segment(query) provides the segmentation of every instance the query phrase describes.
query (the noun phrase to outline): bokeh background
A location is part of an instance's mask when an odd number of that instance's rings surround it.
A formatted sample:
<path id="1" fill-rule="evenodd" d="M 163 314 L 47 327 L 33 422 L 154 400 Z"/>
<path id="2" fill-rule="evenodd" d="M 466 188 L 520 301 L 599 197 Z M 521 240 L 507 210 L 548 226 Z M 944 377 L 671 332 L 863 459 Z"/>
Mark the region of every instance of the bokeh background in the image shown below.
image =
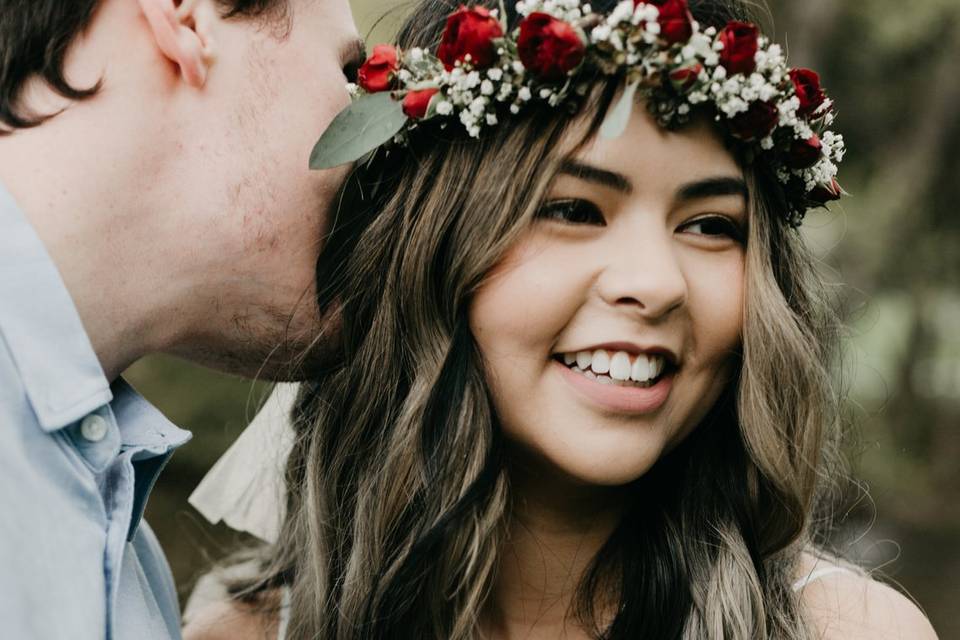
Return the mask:
<path id="1" fill-rule="evenodd" d="M 831 213 L 810 215 L 804 230 L 821 257 L 846 322 L 845 357 L 840 376 L 850 393 L 845 418 L 850 430 L 846 449 L 860 486 L 851 486 L 837 512 L 836 544 L 846 555 L 871 567 L 914 597 L 927 612 L 942 638 L 960 638 L 960 499 L 960 159 L 960 1 L 948 0 L 770 0 L 766 23 L 787 46 L 792 65 L 818 68 L 839 109 L 838 128 L 845 134 L 850 152 L 840 177 L 852 197 Z M 245 541 L 225 527 L 208 525 L 185 501 L 208 468 L 242 431 L 270 387 L 208 371 L 162 356 L 138 362 L 126 376 L 174 421 L 195 433 L 194 440 L 174 457 L 153 493 L 147 514 L 168 553 L 183 597 L 210 563 Z M 357 22 L 372 41 L 388 41 L 403 9 L 381 18 L 399 3 L 380 0 L 353 0 Z"/>

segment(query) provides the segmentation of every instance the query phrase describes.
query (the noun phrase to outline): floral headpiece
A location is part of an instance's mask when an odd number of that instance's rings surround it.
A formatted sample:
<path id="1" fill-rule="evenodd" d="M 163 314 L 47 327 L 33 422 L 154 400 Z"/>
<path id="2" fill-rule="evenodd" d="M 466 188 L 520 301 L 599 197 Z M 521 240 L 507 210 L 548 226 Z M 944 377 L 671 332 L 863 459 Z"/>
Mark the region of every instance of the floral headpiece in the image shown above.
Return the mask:
<path id="1" fill-rule="evenodd" d="M 625 77 L 625 88 L 619 102 L 609 111 L 599 134 L 612 139 L 624 131 L 638 91 L 661 126 L 677 128 L 690 120 L 696 107 L 709 106 L 722 129 L 745 153 L 748 161 L 770 165 L 783 187 L 788 207 L 787 222 L 798 225 L 807 210 L 840 198 L 844 192 L 835 178 L 845 150 L 842 136 L 827 129 L 833 122 L 833 103 L 827 97 L 814 70 L 787 68 L 782 48 L 769 42 L 754 24 L 732 21 L 721 30 L 701 27 L 691 14 L 686 0 L 624 0 L 607 15 L 594 13 L 590 5 L 579 0 L 520 0 L 515 7 L 522 20 L 512 33 L 505 32 L 505 11 L 463 6 L 450 15 L 436 54 L 416 47 L 404 52 L 390 45 L 378 45 L 359 71 L 357 84 L 347 85 L 354 99 L 319 140 L 311 156 L 311 168 L 326 168 L 354 161 L 386 143 L 403 144 L 422 121 L 459 122 L 471 138 L 532 103 L 575 107 L 584 98 L 597 74 Z"/>

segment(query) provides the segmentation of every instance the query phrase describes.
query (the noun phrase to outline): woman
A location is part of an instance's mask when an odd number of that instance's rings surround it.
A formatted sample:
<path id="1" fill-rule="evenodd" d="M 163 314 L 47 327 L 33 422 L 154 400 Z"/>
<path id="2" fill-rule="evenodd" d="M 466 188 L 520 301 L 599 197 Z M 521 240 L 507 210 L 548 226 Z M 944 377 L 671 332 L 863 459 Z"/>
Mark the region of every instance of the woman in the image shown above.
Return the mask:
<path id="1" fill-rule="evenodd" d="M 360 164 L 342 190 L 342 204 L 318 269 L 321 304 L 341 308 L 342 357 L 334 368 L 303 387 L 296 412 L 296 437 L 288 464 L 286 514 L 277 543 L 261 550 L 258 576 L 234 585 L 235 600 L 202 613 L 186 634 L 196 638 L 595 638 L 770 639 L 935 637 L 921 613 L 903 597 L 849 568 L 818 558 L 813 542 L 817 501 L 830 486 L 835 402 L 829 382 L 834 328 L 809 256 L 794 228 L 808 206 L 840 197 L 834 177 L 843 142 L 826 130 L 830 108 L 811 72 L 781 73 L 780 52 L 755 35 L 740 2 L 664 0 L 619 4 L 530 1 L 507 13 L 505 26 L 486 9 L 427 2 L 416 9 L 399 36 L 400 49 L 378 48 L 361 71 L 362 105 L 343 117 L 362 122 L 320 141 L 315 164 L 336 163 L 386 141 L 385 147 Z M 780 97 L 768 82 L 793 88 Z"/>

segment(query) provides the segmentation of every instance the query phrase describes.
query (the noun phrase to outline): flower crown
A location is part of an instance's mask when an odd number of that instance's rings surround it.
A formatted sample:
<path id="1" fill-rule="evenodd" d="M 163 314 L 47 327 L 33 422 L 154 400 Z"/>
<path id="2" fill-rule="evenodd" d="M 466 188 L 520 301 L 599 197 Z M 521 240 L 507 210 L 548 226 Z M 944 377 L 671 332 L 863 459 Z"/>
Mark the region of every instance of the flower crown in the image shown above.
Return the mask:
<path id="1" fill-rule="evenodd" d="M 579 0 L 520 0 L 515 9 L 522 19 L 513 33 L 506 33 L 504 10 L 462 6 L 449 16 L 436 54 L 417 47 L 402 51 L 390 45 L 378 45 L 359 70 L 357 83 L 348 85 L 353 102 L 337 117 L 313 149 L 309 166 L 318 170 L 354 161 L 387 143 L 403 144 L 422 121 L 439 120 L 441 128 L 458 120 L 471 138 L 534 103 L 577 108 L 598 74 L 625 77 L 625 90 L 600 127 L 600 136 L 615 138 L 625 129 L 638 91 L 661 126 L 674 129 L 688 122 L 697 107 L 711 107 L 717 123 L 751 162 L 769 165 L 785 190 L 787 223 L 798 225 L 808 209 L 823 206 L 845 194 L 835 178 L 845 150 L 842 136 L 827 129 L 834 120 L 832 101 L 828 99 L 814 70 L 787 68 L 782 48 L 769 42 L 754 24 L 732 21 L 722 29 L 702 28 L 691 14 L 686 0 L 624 0 L 607 15 L 594 13 L 590 5 Z"/>

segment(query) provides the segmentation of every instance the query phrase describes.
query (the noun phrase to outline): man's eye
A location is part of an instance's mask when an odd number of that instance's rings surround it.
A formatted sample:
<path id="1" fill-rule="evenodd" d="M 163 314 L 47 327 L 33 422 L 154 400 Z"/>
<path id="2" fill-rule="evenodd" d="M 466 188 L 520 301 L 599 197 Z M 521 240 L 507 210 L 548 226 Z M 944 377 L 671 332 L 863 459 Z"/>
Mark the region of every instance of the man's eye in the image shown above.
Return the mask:
<path id="1" fill-rule="evenodd" d="M 746 235 L 744 230 L 736 223 L 727 217 L 721 216 L 709 216 L 694 220 L 682 226 L 680 230 L 687 233 L 709 237 L 726 237 L 742 243 L 745 239 Z"/>
<path id="2" fill-rule="evenodd" d="M 351 61 L 344 66 L 342 70 L 343 73 L 348 82 L 352 83 L 356 83 L 358 78 L 358 72 L 361 64 L 354 61 Z"/>
<path id="3" fill-rule="evenodd" d="M 605 220 L 599 208 L 589 201 L 576 199 L 550 201 L 544 204 L 537 213 L 537 218 L 562 222 L 570 224 L 605 226 Z"/>

